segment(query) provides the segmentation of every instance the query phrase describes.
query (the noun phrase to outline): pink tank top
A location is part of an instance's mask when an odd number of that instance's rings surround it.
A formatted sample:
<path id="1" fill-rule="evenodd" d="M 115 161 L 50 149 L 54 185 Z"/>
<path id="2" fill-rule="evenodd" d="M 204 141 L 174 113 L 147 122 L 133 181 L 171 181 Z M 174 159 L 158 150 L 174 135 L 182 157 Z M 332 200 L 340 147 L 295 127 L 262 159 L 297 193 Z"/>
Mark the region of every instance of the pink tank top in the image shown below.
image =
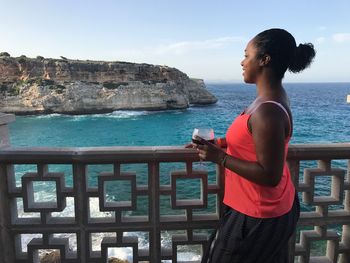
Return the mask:
<path id="1" fill-rule="evenodd" d="M 249 216 L 257 218 L 268 218 L 277 217 L 289 212 L 293 205 L 295 190 L 286 161 L 290 136 L 285 140 L 285 162 L 282 176 L 278 185 L 274 187 L 259 185 L 242 177 L 227 168 L 225 174 L 225 192 L 223 202 L 227 205 L 240 212 Z M 251 115 L 243 113 L 237 117 L 228 129 L 226 134 L 227 150 L 228 154 L 240 159 L 250 161 L 257 161 L 256 151 L 252 135 L 248 128 L 248 121 Z M 282 105 L 274 101 L 266 101 L 262 103 L 273 103 L 284 109 L 289 119 L 289 114 Z"/>

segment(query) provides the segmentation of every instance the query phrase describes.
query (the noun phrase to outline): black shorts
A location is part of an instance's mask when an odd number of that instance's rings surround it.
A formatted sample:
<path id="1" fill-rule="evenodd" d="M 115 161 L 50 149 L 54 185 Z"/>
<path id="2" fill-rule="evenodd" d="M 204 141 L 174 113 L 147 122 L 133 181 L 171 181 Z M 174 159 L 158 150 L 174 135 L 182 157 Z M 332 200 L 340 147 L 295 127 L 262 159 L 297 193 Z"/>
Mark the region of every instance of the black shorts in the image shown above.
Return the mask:
<path id="1" fill-rule="evenodd" d="M 300 213 L 300 207 L 297 194 L 292 209 L 287 213 L 279 217 L 271 218 L 254 218 L 241 213 L 229 207 L 226 207 L 218 229 L 212 236 L 209 241 L 208 245 L 201 262 L 204 263 L 287 263 L 289 254 L 288 251 L 288 241 L 295 230 Z"/>

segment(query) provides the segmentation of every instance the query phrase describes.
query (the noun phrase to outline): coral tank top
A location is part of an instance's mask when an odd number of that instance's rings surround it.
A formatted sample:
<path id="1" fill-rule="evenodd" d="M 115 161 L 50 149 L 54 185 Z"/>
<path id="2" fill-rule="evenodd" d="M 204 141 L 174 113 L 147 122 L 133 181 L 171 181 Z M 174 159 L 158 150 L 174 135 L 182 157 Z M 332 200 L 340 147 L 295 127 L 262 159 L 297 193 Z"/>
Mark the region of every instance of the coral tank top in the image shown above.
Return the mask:
<path id="1" fill-rule="evenodd" d="M 268 218 L 277 217 L 289 212 L 293 204 L 295 193 L 295 189 L 291 179 L 290 172 L 286 161 L 290 136 L 285 141 L 285 162 L 282 176 L 278 185 L 274 187 L 270 186 L 263 186 L 250 181 L 240 176 L 234 172 L 228 169 L 225 170 L 225 192 L 223 202 L 230 207 L 246 215 L 257 218 Z M 227 153 L 232 156 L 247 161 L 257 161 L 255 146 L 252 135 L 248 128 L 248 120 L 252 114 L 241 113 L 234 121 L 228 129 L 226 134 L 227 148 Z M 282 105 L 274 101 L 266 101 L 262 103 L 273 103 L 284 109 L 289 119 L 289 114 Z"/>

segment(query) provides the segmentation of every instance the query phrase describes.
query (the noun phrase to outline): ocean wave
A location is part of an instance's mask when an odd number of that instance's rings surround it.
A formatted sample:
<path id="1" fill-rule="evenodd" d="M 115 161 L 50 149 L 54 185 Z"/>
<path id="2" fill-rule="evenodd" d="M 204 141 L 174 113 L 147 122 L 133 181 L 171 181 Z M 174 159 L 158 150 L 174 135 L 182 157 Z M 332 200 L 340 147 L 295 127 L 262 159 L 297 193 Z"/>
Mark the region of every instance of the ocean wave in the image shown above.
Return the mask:
<path id="1" fill-rule="evenodd" d="M 148 115 L 152 112 L 148 111 L 128 111 L 121 110 L 117 111 L 113 111 L 112 113 L 107 114 L 108 117 L 121 118 L 128 118 L 140 116 Z"/>
<path id="2" fill-rule="evenodd" d="M 166 114 L 173 114 L 177 115 L 182 114 L 186 111 L 191 109 L 168 110 L 146 111 L 145 110 L 141 111 L 135 110 L 118 110 L 108 113 L 86 114 L 77 115 L 61 114 L 57 113 L 38 115 L 29 115 L 28 117 L 36 119 L 57 119 L 59 118 L 66 119 L 66 121 L 72 122 L 88 120 L 95 119 L 104 119 L 108 118 L 119 119 L 131 119 L 135 118 L 149 115 Z"/>
<path id="3" fill-rule="evenodd" d="M 121 110 L 117 110 L 119 111 L 114 111 L 110 113 L 96 114 L 73 115 L 60 115 L 64 117 L 69 121 L 80 121 L 98 119 L 130 119 L 142 116 L 158 113 L 163 111 L 135 111 Z"/>
<path id="4" fill-rule="evenodd" d="M 166 110 L 159 110 L 157 111 L 115 111 L 109 114 L 107 114 L 105 115 L 109 117 L 120 118 L 132 118 L 142 116 L 152 115 L 165 114 L 173 114 L 178 115 L 176 114 L 181 114 L 186 110 L 170 110 L 172 111 Z"/>
<path id="5" fill-rule="evenodd" d="M 57 113 L 53 113 L 51 114 L 35 115 L 30 115 L 30 117 L 34 117 L 38 119 L 47 119 L 51 118 L 65 116 L 62 114 Z"/>

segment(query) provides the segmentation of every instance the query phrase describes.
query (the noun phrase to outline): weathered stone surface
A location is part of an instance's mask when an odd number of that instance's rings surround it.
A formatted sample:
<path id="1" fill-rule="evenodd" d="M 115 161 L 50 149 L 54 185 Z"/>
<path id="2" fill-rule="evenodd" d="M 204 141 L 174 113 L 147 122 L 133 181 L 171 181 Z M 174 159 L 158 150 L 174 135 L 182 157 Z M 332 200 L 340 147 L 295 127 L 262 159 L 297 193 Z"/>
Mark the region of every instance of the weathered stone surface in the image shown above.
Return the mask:
<path id="1" fill-rule="evenodd" d="M 0 111 L 21 114 L 59 113 L 74 114 L 100 113 L 126 109 L 141 110 L 185 109 L 191 104 L 212 104 L 218 100 L 206 90 L 204 81 L 196 79 L 191 79 L 185 74 L 177 69 L 164 66 L 160 66 L 122 62 L 83 61 L 63 59 L 46 59 L 39 56 L 35 59 L 22 56 L 18 58 L 6 56 L 0 56 Z"/>

